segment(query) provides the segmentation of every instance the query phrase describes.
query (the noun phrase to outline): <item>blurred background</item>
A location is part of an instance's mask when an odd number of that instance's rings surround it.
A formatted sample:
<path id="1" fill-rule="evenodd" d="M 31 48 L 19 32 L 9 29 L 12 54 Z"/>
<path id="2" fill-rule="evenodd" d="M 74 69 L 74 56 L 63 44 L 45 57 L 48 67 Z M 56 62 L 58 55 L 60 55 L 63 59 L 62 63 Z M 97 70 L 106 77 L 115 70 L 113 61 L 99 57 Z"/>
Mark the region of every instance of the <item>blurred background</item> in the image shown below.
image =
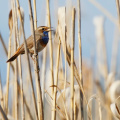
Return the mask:
<path id="1" fill-rule="evenodd" d="M 113 41 L 115 38 L 115 34 L 117 34 L 117 30 L 118 32 L 116 25 L 100 10 L 95 6 L 88 0 L 81 0 L 81 10 L 82 14 L 81 19 L 81 28 L 82 48 L 82 53 L 83 59 L 87 60 L 88 64 L 90 62 L 92 58 L 91 57 L 93 56 L 95 60 L 94 63 L 96 66 L 96 39 L 95 30 L 96 32 L 95 26 L 93 22 L 95 17 L 99 16 L 103 16 L 104 20 L 104 28 L 106 47 L 107 53 L 107 57 L 108 67 L 110 71 L 110 67 L 112 54 Z M 10 1 L 11 0 L 3 1 L 1 0 L 0 3 L 0 9 L 1 7 L 0 14 L 0 33 L 1 33 L 7 47 L 8 44 L 9 36 L 9 29 L 8 22 L 9 12 L 11 8 Z M 55 29 L 56 29 L 57 23 L 57 13 L 58 7 L 65 6 L 66 6 L 68 10 L 71 6 L 73 6 L 77 7 L 77 0 L 70 1 L 68 0 L 50 0 L 50 4 L 51 20 L 51 26 Z M 39 26 L 44 25 L 46 24 L 45 20 L 46 16 L 46 1 L 44 0 L 36 0 L 37 16 L 38 27 Z M 116 2 L 113 0 L 96 0 L 96 2 L 97 2 L 111 14 L 114 19 L 117 19 L 117 13 Z M 24 1 L 24 2 L 20 0 L 20 4 L 21 6 L 24 10 L 25 17 L 24 21 L 24 25 L 26 38 L 30 36 L 31 32 L 30 29 L 29 12 L 28 1 Z M 0 71 L 1 71 L 2 79 L 4 79 L 3 83 L 5 83 L 5 79 L 6 79 L 4 74 L 6 74 L 6 70 L 7 66 L 6 62 L 7 58 L 6 56 L 1 54 L 3 56 L 1 57 L 0 58 L 0 65 L 2 69 Z M 76 36 L 76 40 L 75 42 L 76 44 L 75 59 L 77 59 L 78 50 L 77 41 L 78 43 L 77 37 L 77 33 Z M 2 45 L 0 43 L 0 49 L 1 53 L 5 53 L 4 52 Z M 117 64 L 117 69 L 119 69 L 119 64 Z M 119 56 L 117 60 L 118 62 L 119 60 Z M 76 17 L 78 17 L 77 14 L 76 12 Z M 77 27 L 77 23 L 76 21 L 76 25 Z M 77 28 L 76 26 L 76 30 L 77 32 Z M 119 75 L 119 74 L 120 73 L 116 74 Z M 23 41 L 22 39 L 21 42 Z"/>
<path id="2" fill-rule="evenodd" d="M 120 79 L 120 63 L 119 65 L 120 58 L 119 49 L 120 51 L 119 44 L 119 29 L 117 9 L 115 0 L 81 0 L 81 36 L 82 44 L 83 78 L 83 85 L 88 101 L 92 95 L 97 94 L 102 102 L 103 106 L 107 103 L 109 104 L 106 108 L 104 107 L 101 109 L 106 112 L 101 114 L 106 116 L 101 118 L 110 120 L 114 119 L 112 115 L 105 115 L 105 113 L 111 113 L 110 108 L 110 104 L 116 100 L 120 94 L 119 85 L 119 80 L 118 83 L 114 83 L 115 81 Z M 76 10 L 75 21 L 75 55 L 74 59 L 78 68 L 79 61 L 78 30 L 78 7 L 77 9 L 78 4 L 77 0 L 50 0 L 51 25 L 56 32 L 58 21 L 58 8 L 65 6 L 66 8 L 66 24 L 68 27 L 68 36 L 67 40 L 68 44 L 71 44 L 71 34 L 70 36 L 71 28 L 71 11 L 74 6 Z M 10 35 L 8 23 L 9 13 L 11 9 L 11 4 L 10 0 L 0 0 L 0 33 L 2 37 L 7 48 L 8 48 L 9 35 Z M 37 16 L 37 26 L 42 26 L 47 25 L 47 17 L 46 0 L 36 0 Z M 3 46 L 0 40 L 0 74 L 3 88 L 3 92 L 5 92 L 6 79 L 7 69 L 7 57 L 4 50 Z M 24 1 L 20 0 L 20 5 L 24 11 L 24 23 L 25 35 L 27 39 L 31 34 L 30 23 L 29 10 L 28 1 L 26 0 Z M 55 32 L 52 32 L 53 52 L 53 56 L 54 58 L 53 63 L 54 68 L 55 66 L 56 58 L 57 40 L 54 40 Z M 47 45 L 46 69 L 45 73 L 46 75 L 45 80 L 48 81 L 50 72 L 49 61 L 49 50 Z M 27 71 L 25 64 L 25 56 L 23 55 L 20 57 L 22 58 L 23 76 L 23 81 L 25 82 Z M 43 60 L 42 62 L 44 50 L 39 53 L 40 74 L 42 80 L 42 75 Z M 99 116 L 95 117 L 95 111 L 98 108 L 92 110 L 93 119 L 98 120 Z M 68 84 L 70 83 L 69 76 L 71 70 L 67 69 L 67 78 Z M 64 56 L 62 59 L 63 63 L 60 63 L 64 70 L 65 69 Z M 34 80 L 34 72 L 33 65 L 31 64 L 33 80 Z M 59 79 L 63 79 L 64 75 L 59 73 Z M 14 79 L 12 71 L 10 75 L 10 80 Z M 28 88 L 26 89 L 24 83 L 23 85 L 24 91 L 27 92 Z M 14 52 L 14 46 L 13 45 L 11 51 L 12 49 L 11 56 Z M 46 89 L 49 89 L 49 83 L 44 85 L 47 86 Z M 21 44 L 23 41 L 22 36 L 20 42 Z M 74 85 L 77 85 L 76 81 Z M 117 86 L 111 84 L 116 84 Z M 110 90 L 111 96 L 109 93 Z M 93 108 L 95 107 L 93 104 Z M 95 98 L 95 96 L 92 97 Z"/>

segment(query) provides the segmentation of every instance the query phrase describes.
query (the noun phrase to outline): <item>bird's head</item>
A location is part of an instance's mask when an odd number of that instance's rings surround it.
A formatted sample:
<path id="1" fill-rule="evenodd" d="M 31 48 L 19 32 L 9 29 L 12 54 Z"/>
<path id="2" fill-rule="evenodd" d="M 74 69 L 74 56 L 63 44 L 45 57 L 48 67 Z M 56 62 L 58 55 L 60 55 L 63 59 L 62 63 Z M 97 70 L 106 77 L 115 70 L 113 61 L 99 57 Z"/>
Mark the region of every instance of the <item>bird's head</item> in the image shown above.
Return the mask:
<path id="1" fill-rule="evenodd" d="M 45 32 L 47 32 L 52 31 L 51 27 L 43 26 L 41 26 L 37 28 L 38 31 L 42 33 Z"/>

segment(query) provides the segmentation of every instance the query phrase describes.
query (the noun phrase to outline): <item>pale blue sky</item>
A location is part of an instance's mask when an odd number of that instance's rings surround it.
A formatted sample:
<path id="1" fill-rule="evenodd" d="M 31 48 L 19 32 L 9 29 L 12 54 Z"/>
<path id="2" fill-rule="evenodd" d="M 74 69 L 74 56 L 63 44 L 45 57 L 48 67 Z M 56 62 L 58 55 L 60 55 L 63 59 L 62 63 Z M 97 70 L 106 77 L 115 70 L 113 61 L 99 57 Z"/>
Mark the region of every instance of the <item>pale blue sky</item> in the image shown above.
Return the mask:
<path id="1" fill-rule="evenodd" d="M 91 53 L 91 51 L 96 51 L 95 46 L 96 46 L 95 39 L 95 31 L 93 23 L 93 19 L 96 15 L 97 16 L 101 15 L 105 17 L 105 35 L 107 48 L 108 60 L 108 61 L 110 65 L 111 55 L 111 49 L 114 36 L 115 25 L 101 12 L 88 1 L 90 0 L 81 0 L 82 10 L 82 22 L 81 26 L 82 32 L 82 38 L 83 58 L 90 59 Z M 6 46 L 8 46 L 9 31 L 8 22 L 8 16 L 10 8 L 10 0 L 0 0 L 0 33 L 1 33 L 4 40 L 5 40 Z M 57 23 L 57 17 L 56 19 L 57 12 L 57 8 L 61 6 L 66 6 L 66 2 L 68 5 L 68 1 L 71 1 L 69 0 L 50 0 L 51 19 L 53 28 L 54 27 L 56 27 Z M 38 22 L 38 26 L 43 25 L 45 25 L 46 5 L 46 4 L 45 0 L 36 0 L 37 4 L 37 13 L 38 19 L 37 17 Z M 20 6 L 23 7 L 25 14 L 25 27 L 26 39 L 31 33 L 30 28 L 29 13 L 28 4 L 28 0 L 20 0 Z M 116 18 L 117 18 L 117 16 L 116 5 L 115 0 L 95 0 L 98 2 L 106 9 Z M 3 81 L 4 79 L 4 84 L 6 80 L 6 70 L 7 66 L 6 62 L 7 58 L 4 54 L 4 51 L 0 43 L 0 65 L 0 69 L 2 76 Z M 77 5 L 77 0 L 73 0 L 72 5 L 76 7 Z M 78 52 L 76 50 L 75 54 L 77 57 Z M 77 39 L 77 34 L 76 36 L 76 41 Z M 76 21 L 77 23 L 77 20 Z M 77 24 L 76 25 L 77 27 Z M 77 48 L 77 45 L 76 46 Z"/>

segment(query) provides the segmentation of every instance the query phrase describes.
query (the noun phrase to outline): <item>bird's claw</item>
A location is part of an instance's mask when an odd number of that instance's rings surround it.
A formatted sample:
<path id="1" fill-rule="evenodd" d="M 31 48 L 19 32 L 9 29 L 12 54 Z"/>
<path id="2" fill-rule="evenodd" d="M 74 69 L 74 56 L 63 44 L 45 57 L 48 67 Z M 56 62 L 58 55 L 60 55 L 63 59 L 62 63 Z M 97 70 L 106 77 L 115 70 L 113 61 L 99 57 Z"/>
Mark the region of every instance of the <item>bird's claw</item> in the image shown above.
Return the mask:
<path id="1" fill-rule="evenodd" d="M 33 57 L 31 57 L 34 63 L 36 62 L 35 57 L 31 56 Z"/>

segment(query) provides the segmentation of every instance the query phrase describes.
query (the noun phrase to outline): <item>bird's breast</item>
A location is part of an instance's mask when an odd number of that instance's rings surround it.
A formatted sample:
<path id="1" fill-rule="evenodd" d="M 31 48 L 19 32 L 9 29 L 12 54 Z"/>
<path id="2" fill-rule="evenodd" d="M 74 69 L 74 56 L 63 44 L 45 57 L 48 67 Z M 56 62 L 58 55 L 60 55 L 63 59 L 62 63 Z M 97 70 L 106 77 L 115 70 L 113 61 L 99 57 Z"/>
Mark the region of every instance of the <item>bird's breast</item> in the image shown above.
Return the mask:
<path id="1" fill-rule="evenodd" d="M 39 52 L 44 49 L 48 42 L 49 38 L 47 36 L 45 39 L 45 36 L 43 40 L 43 38 L 38 41 L 37 42 L 37 46 L 36 44 L 37 50 Z M 34 47 L 33 47 L 29 50 L 34 51 Z"/>
<path id="2" fill-rule="evenodd" d="M 45 36 L 43 40 L 42 38 L 37 45 L 37 48 L 38 52 L 39 52 L 45 48 L 48 42 L 49 38 L 47 36 L 45 39 Z"/>
<path id="3" fill-rule="evenodd" d="M 40 45 L 44 47 L 47 45 L 49 38 L 47 37 L 45 37 L 40 40 Z"/>

